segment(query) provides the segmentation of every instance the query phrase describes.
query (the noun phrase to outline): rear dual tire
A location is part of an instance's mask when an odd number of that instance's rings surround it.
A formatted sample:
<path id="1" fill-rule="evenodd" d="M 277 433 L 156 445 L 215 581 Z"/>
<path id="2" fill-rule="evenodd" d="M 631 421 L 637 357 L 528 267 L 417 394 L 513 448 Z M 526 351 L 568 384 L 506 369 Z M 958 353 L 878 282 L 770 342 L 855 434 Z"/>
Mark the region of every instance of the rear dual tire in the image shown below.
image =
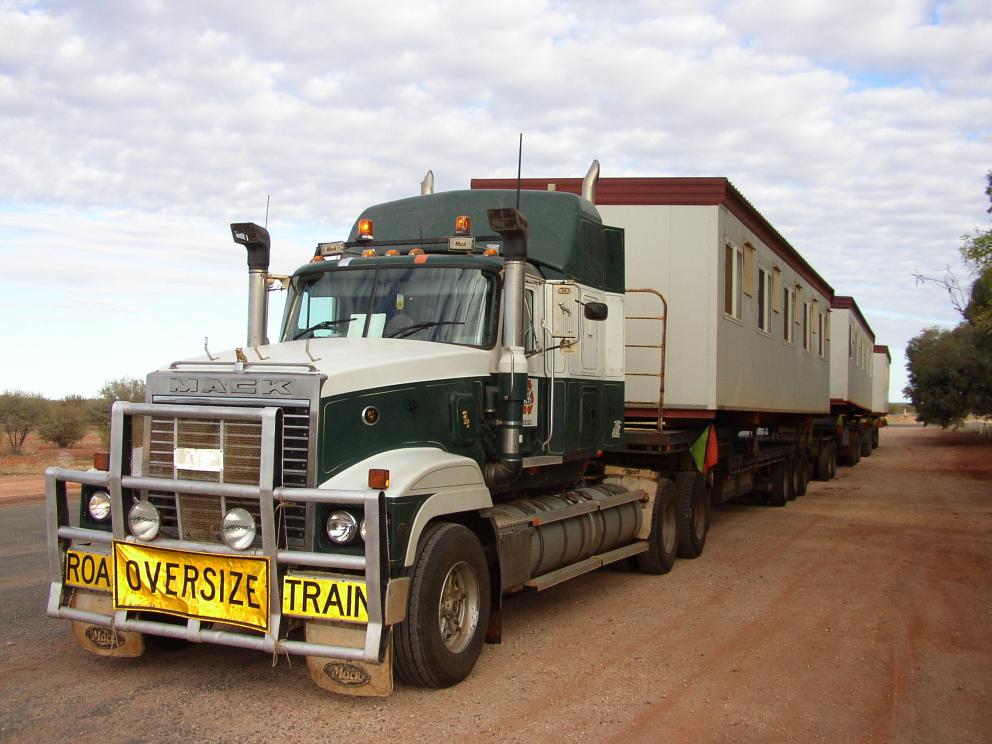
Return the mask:
<path id="1" fill-rule="evenodd" d="M 705 477 L 696 471 L 684 471 L 677 474 L 675 483 L 678 509 L 678 557 L 692 559 L 699 557 L 704 550 L 709 524 L 709 497 Z"/>
<path id="2" fill-rule="evenodd" d="M 652 526 L 648 541 L 648 550 L 637 556 L 638 568 L 645 573 L 659 575 L 668 573 L 675 562 L 679 547 L 677 492 L 675 483 L 667 479 L 659 479 L 652 510 Z"/>

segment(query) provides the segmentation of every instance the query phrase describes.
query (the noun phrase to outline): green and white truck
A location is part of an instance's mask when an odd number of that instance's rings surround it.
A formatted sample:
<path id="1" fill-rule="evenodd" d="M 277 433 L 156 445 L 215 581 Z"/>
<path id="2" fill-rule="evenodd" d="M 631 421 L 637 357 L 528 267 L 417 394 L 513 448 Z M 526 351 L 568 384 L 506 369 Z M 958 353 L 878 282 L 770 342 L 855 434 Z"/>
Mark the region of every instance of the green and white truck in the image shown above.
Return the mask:
<path id="1" fill-rule="evenodd" d="M 751 230 L 761 216 L 722 178 L 723 196 L 688 220 L 701 228 L 684 277 L 677 261 L 651 257 L 649 213 L 626 216 L 638 238 L 625 246 L 625 230 L 605 225 L 595 204 L 598 163 L 575 194 L 548 190 L 480 189 L 435 194 L 428 177 L 420 195 L 365 209 L 346 241 L 319 244 L 312 260 L 283 282 L 288 292 L 278 341 L 266 340 L 269 274 L 269 233 L 255 224 L 232 224 L 233 239 L 248 250 L 249 335 L 245 347 L 173 363 L 147 376 L 147 402 L 114 404 L 108 465 L 85 472 L 52 468 L 46 472 L 51 582 L 47 614 L 71 621 L 79 643 L 90 652 L 111 656 L 138 656 L 155 637 L 306 656 L 314 682 L 342 694 L 388 695 L 395 673 L 409 684 L 439 688 L 457 683 L 470 673 L 485 642 L 500 642 L 503 598 L 520 590 L 544 590 L 610 563 L 623 562 L 651 574 L 667 573 L 678 556 L 694 559 L 705 548 L 711 504 L 743 496 L 780 506 L 804 491 L 819 447 L 812 421 L 830 410 L 826 349 L 797 342 L 787 326 L 771 350 L 772 322 L 785 312 L 797 324 L 794 274 L 806 278 L 803 299 L 829 310 L 832 291 L 777 233 Z M 772 269 L 791 282 L 772 316 Z M 82 484 L 78 513 L 70 515 L 69 483 Z M 741 340 L 756 322 L 759 344 Z M 666 406 L 665 377 L 678 400 Z"/>

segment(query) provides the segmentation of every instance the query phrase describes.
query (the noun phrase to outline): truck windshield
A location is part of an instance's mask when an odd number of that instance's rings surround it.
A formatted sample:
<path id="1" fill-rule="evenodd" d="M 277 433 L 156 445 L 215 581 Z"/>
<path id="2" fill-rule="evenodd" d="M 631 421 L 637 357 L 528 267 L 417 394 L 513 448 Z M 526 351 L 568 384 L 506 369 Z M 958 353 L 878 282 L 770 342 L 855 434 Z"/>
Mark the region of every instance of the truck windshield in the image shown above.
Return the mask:
<path id="1" fill-rule="evenodd" d="M 363 267 L 354 269 L 342 268 L 294 277 L 291 284 L 282 331 L 282 341 L 314 337 L 340 337 L 403 338 L 488 348 L 495 344 L 495 277 L 480 270 L 467 268 L 369 268 Z"/>

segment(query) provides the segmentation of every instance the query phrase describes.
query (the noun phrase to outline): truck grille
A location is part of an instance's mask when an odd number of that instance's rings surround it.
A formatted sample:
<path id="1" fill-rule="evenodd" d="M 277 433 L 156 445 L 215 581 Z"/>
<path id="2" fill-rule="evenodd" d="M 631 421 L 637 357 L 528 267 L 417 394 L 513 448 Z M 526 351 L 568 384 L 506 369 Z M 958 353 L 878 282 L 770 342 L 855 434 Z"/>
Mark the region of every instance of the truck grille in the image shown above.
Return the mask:
<path id="1" fill-rule="evenodd" d="M 151 419 L 146 475 L 155 477 L 253 485 L 258 484 L 261 458 L 261 423 L 255 422 L 158 418 Z M 148 498 L 160 512 L 162 519 L 162 533 L 171 537 L 221 544 L 221 522 L 226 511 L 238 507 L 246 509 L 260 526 L 261 520 L 259 502 L 254 499 L 149 491 Z M 283 406 L 282 451 L 277 463 L 276 485 L 307 487 L 310 436 L 309 406 Z M 305 505 L 283 502 L 276 504 L 276 523 L 280 546 L 303 548 L 305 532 Z M 175 448 L 219 450 L 223 451 L 223 468 L 216 472 L 176 468 Z M 260 534 L 255 543 L 261 543 Z"/>

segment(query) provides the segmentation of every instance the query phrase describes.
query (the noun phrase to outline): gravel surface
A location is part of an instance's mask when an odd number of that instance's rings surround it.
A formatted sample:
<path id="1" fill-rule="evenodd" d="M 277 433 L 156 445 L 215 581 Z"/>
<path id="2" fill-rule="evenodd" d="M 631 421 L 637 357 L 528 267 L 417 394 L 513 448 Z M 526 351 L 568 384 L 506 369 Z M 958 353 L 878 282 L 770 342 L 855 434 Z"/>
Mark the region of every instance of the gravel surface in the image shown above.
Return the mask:
<path id="1" fill-rule="evenodd" d="M 0 646 L 0 740 L 104 742 L 409 741 L 465 740 L 524 741 L 809 742 L 988 742 L 992 730 L 992 440 L 916 427 L 883 430 L 881 448 L 830 483 L 811 483 L 809 493 L 784 508 L 732 505 L 716 509 L 705 554 L 696 561 L 679 561 L 669 576 L 652 577 L 621 569 L 605 569 L 544 592 L 506 598 L 503 645 L 486 647 L 470 679 L 449 690 L 431 691 L 399 686 L 389 699 L 342 699 L 311 685 L 304 662 L 211 645 L 148 653 L 137 660 L 115 660 L 92 657 L 76 646 L 67 623 L 44 618 L 47 575 L 42 504 L 0 507 L 0 616 L 6 635 Z"/>

